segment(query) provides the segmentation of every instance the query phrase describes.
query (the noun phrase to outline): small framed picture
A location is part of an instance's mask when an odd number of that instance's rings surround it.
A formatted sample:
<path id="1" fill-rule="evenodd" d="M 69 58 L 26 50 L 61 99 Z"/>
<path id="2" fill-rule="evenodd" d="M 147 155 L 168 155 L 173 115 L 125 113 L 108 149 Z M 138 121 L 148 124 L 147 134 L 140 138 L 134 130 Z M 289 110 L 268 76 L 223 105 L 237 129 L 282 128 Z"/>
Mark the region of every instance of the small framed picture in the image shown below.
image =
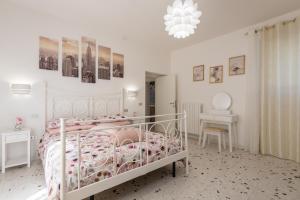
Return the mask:
<path id="1" fill-rule="evenodd" d="M 223 81 L 223 66 L 213 66 L 215 67 L 210 67 L 209 82 L 212 83 L 222 83 Z"/>
<path id="2" fill-rule="evenodd" d="M 245 60 L 246 56 L 244 55 L 240 56 L 234 57 L 229 58 L 229 74 L 230 76 L 239 75 L 245 74 Z"/>
<path id="3" fill-rule="evenodd" d="M 204 65 L 200 65 L 198 66 L 194 66 L 193 69 L 193 80 L 194 82 L 199 81 L 203 81 L 204 79 Z"/>

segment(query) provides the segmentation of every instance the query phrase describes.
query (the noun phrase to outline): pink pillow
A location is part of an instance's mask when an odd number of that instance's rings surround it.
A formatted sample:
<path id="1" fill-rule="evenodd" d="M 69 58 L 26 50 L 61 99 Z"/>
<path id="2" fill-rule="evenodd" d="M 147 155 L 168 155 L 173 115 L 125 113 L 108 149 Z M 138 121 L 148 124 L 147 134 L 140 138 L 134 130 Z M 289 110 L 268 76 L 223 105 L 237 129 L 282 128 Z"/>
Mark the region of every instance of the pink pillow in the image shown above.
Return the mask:
<path id="1" fill-rule="evenodd" d="M 90 125 L 94 124 L 94 123 L 91 118 L 70 118 L 65 120 L 65 126 L 68 127 L 78 125 Z M 55 129 L 60 128 L 60 120 L 58 119 L 54 119 L 47 122 L 47 129 Z"/>
<path id="2" fill-rule="evenodd" d="M 94 125 L 76 125 L 74 126 L 69 126 L 65 128 L 65 132 L 77 131 L 84 130 L 88 130 L 93 128 L 94 127 L 96 126 Z M 60 133 L 60 128 L 47 128 L 47 132 L 50 134 L 56 134 Z"/>
<path id="3" fill-rule="evenodd" d="M 141 134 L 141 141 L 145 140 L 144 139 L 144 132 L 139 133 L 139 129 L 135 128 L 123 128 L 119 130 L 118 130 L 113 134 L 110 136 L 110 140 L 114 143 L 117 145 L 115 146 L 120 146 L 132 143 L 139 142 L 139 137 Z"/>
<path id="4" fill-rule="evenodd" d="M 127 117 L 125 116 L 118 115 L 114 116 L 106 116 L 97 118 L 97 120 L 101 123 L 108 123 L 117 122 L 124 121 L 128 120 L 126 119 Z"/>
<path id="5" fill-rule="evenodd" d="M 59 125 L 60 123 L 58 119 L 53 119 L 55 120 L 51 120 L 47 122 L 47 129 L 56 129 L 60 127 Z"/>
<path id="6" fill-rule="evenodd" d="M 117 129 L 118 129 L 120 128 L 115 128 L 113 127 L 120 126 L 128 125 L 131 123 L 128 121 L 119 121 L 121 122 L 106 123 L 102 123 L 98 124 L 90 130 L 96 130 L 94 131 L 100 132 L 104 135 L 110 135 L 116 133 Z M 101 130 L 102 129 L 104 130 Z"/>
<path id="7" fill-rule="evenodd" d="M 114 122 L 110 123 L 115 126 L 121 126 L 130 125 L 131 124 L 130 121 L 126 120 L 122 121 Z"/>
<path id="8" fill-rule="evenodd" d="M 116 129 L 114 129 L 111 127 L 115 127 L 116 126 L 112 123 L 101 123 L 97 125 L 90 130 L 95 131 L 97 132 L 102 134 L 100 135 L 110 135 L 114 133 L 115 133 Z M 110 128 L 112 128 L 112 129 L 108 129 Z M 103 129 L 105 130 L 100 130 Z"/>

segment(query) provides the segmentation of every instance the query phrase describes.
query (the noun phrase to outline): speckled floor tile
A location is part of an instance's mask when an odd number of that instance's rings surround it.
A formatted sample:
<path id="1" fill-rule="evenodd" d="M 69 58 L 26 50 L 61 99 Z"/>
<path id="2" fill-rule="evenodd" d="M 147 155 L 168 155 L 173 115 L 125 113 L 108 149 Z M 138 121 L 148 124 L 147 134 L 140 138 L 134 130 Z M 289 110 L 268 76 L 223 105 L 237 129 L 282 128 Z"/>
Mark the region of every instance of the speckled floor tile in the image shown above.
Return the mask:
<path id="1" fill-rule="evenodd" d="M 27 166 L 23 166 L 7 169 L 5 174 L 0 174 L 0 200 L 7 200 L 5 199 L 14 200 L 21 200 L 25 199 L 42 190 L 45 189 L 44 172 L 41 164 L 38 160 L 32 163 L 31 169 L 26 167 Z"/>
<path id="2" fill-rule="evenodd" d="M 228 151 L 217 153 L 217 146 L 212 144 L 208 148 L 204 149 L 200 148 L 195 140 L 190 140 L 190 174 L 186 177 L 184 168 L 181 163 L 177 163 L 177 178 L 171 177 L 171 166 L 160 169 L 111 189 L 94 196 L 96 200 L 178 200 L 249 200 L 300 200 L 300 164 L 290 161 L 278 159 L 270 156 L 253 155 L 243 151 L 237 150 L 230 154 Z M 25 199 L 38 192 L 45 195 L 45 188 L 43 171 L 40 162 L 35 162 L 30 169 L 24 167 L 7 170 L 6 174 L 0 176 L 0 199 L 7 199 L 14 200 Z M 28 200 L 42 199 L 42 196 L 37 198 L 29 198 Z"/>

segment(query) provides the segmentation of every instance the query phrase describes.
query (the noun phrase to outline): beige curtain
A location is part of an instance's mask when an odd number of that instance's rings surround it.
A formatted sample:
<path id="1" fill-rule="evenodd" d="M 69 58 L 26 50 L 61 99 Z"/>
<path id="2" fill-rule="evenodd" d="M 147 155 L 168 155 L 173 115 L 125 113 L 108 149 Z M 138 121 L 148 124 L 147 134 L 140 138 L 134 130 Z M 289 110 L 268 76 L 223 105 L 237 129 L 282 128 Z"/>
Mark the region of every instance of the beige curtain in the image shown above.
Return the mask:
<path id="1" fill-rule="evenodd" d="M 246 77 L 246 85 L 247 83 L 246 92 L 246 96 L 245 119 L 246 123 L 244 127 L 245 128 L 245 132 L 248 138 L 248 148 L 251 153 L 257 154 L 259 153 L 260 139 L 260 115 L 261 107 L 260 109 L 261 94 L 260 90 L 261 86 L 261 65 L 260 61 L 261 55 L 261 33 L 255 33 L 251 31 L 248 36 L 248 48 L 249 50 L 248 55 L 248 59 L 246 59 L 246 66 L 252 66 L 247 68 Z"/>
<path id="2" fill-rule="evenodd" d="M 300 163 L 300 17 L 295 20 L 296 21 L 275 24 L 273 27 L 266 27 L 261 34 L 261 113 L 260 150 L 262 154 L 274 155 L 280 158 L 289 159 Z"/>

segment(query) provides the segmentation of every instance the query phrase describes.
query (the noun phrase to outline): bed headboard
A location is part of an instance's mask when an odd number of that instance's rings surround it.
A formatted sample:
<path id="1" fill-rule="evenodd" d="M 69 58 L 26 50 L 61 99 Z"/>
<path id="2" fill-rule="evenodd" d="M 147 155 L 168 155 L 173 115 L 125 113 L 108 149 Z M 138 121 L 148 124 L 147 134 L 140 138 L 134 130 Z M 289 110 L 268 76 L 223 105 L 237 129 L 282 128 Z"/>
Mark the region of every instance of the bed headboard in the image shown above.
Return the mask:
<path id="1" fill-rule="evenodd" d="M 123 94 L 123 90 L 121 93 L 109 94 L 104 95 L 100 96 L 92 97 L 91 100 L 92 105 L 91 114 L 94 118 L 94 116 L 109 115 L 122 114 L 124 107 L 123 109 L 124 102 L 123 104 L 124 99 Z"/>
<path id="2" fill-rule="evenodd" d="M 120 92 L 112 93 L 104 93 L 100 95 L 94 96 L 82 96 L 74 94 L 64 94 L 60 95 L 56 90 L 54 94 L 48 90 L 47 94 L 46 103 L 46 121 L 51 119 L 63 117 L 64 118 L 78 117 L 80 118 L 101 116 L 106 115 L 123 114 L 124 105 L 123 88 Z"/>

